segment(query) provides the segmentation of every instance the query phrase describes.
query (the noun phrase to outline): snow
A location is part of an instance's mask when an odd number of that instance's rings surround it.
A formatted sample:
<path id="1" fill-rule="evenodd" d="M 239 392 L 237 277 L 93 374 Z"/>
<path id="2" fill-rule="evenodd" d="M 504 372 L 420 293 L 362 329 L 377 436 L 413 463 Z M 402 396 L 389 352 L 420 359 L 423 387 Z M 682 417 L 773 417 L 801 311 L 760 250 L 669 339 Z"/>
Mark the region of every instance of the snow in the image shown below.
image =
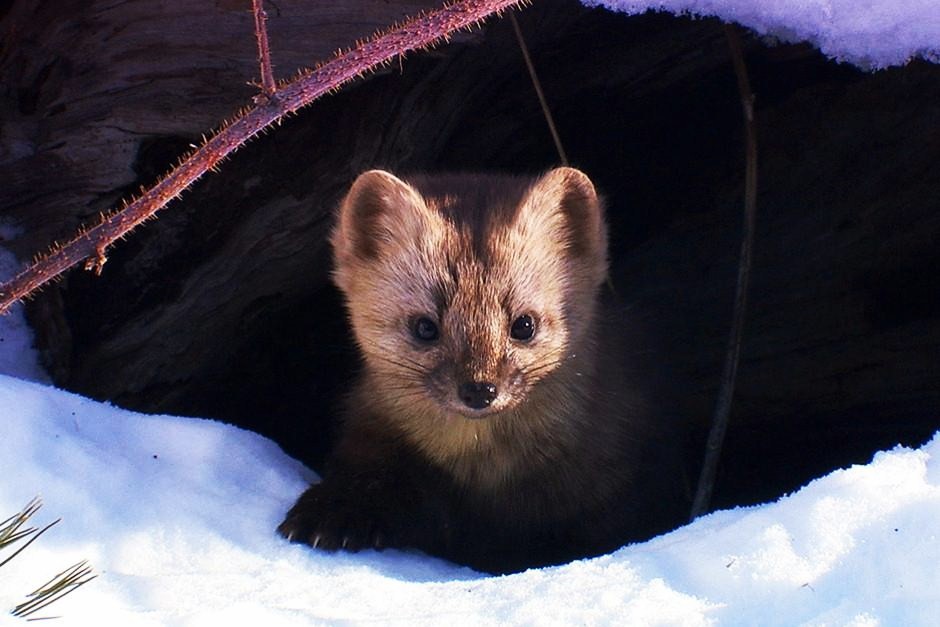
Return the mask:
<path id="1" fill-rule="evenodd" d="M 328 554 L 282 541 L 273 528 L 314 475 L 259 435 L 206 419 L 140 415 L 56 389 L 38 366 L 31 334 L 18 307 L 0 322 L 0 410 L 0 520 L 18 511 L 35 495 L 45 502 L 33 524 L 63 520 L 0 571 L 0 608 L 10 608 L 54 574 L 81 559 L 89 559 L 100 577 L 41 614 L 64 616 L 68 625 L 301 625 L 377 623 L 393 625 L 600 624 L 685 625 L 937 625 L 940 602 L 940 433 L 918 451 L 900 447 L 876 455 L 871 463 L 837 471 L 772 504 L 713 513 L 667 535 L 598 558 L 501 577 L 490 577 L 416 553 L 397 551 Z M 940 9 L 936 0 L 662 0 L 658 2 L 589 1 L 630 13 L 655 10 L 716 16 L 782 39 L 809 41 L 833 57 L 875 69 L 901 63 L 915 56 L 940 61 Z M 8 275 L 17 266 L 8 254 L 1 253 L 0 275 Z M 0 625 L 22 623 L 0 612 Z M 16 236 L 7 226 L 0 225 L 0 239 Z"/>
<path id="2" fill-rule="evenodd" d="M 38 365 L 38 359 L 33 347 L 33 336 L 25 321 L 22 304 L 18 303 L 11 308 L 11 315 L 0 317 L 0 372 L 30 380 L 49 381 L 48 377 Z M 20 268 L 20 264 L 10 252 L 0 247 L 0 280 L 14 275 Z M 20 234 L 16 228 L 0 220 L 0 243 L 14 239 Z M 1 521 L 6 516 L 0 516 Z"/>
<path id="3" fill-rule="evenodd" d="M 0 515 L 12 515 L 38 493 L 45 501 L 35 525 L 61 517 L 61 523 L 0 570 L 0 607 L 10 607 L 53 574 L 86 558 L 101 576 L 48 610 L 76 625 L 304 625 L 375 622 L 394 625 L 497 624 L 791 625 L 795 624 L 930 625 L 940 612 L 940 434 L 918 451 L 902 448 L 878 454 L 871 463 L 834 472 L 773 504 L 714 513 L 667 535 L 598 558 L 501 577 L 491 577 L 415 553 L 396 551 L 328 554 L 285 542 L 273 530 L 312 474 L 259 435 L 209 420 L 132 413 L 42 384 L 0 375 L 0 477 Z"/>
<path id="4" fill-rule="evenodd" d="M 0 320 L 0 363 L 18 376 L 0 375 L 0 519 L 17 512 L 37 494 L 45 504 L 32 523 L 38 527 L 60 516 L 63 521 L 0 570 L 0 608 L 10 608 L 57 572 L 88 558 L 100 577 L 40 614 L 64 617 L 68 625 L 256 625 L 275 626 L 378 623 L 392 625 L 568 625 L 573 624 L 712 625 L 932 625 L 940 612 L 940 434 L 919 450 L 900 448 L 877 454 L 871 463 L 833 472 L 773 504 L 713 513 L 669 534 L 597 558 L 495 578 L 413 552 L 396 551 L 330 554 L 287 543 L 274 533 L 276 524 L 314 475 L 262 436 L 211 420 L 134 413 L 22 378 L 41 376 L 20 310 Z M 0 613 L 0 625 L 22 623 Z"/>
<path id="5" fill-rule="evenodd" d="M 869 70 L 904 64 L 912 58 L 919 57 L 934 62 L 940 62 L 940 2 L 936 0 L 663 0 L 653 1 L 631 0 L 581 0 L 586 6 L 602 6 L 629 14 L 639 14 L 651 10 L 704 17 L 708 16 L 743 25 L 762 35 L 789 42 L 809 42 L 831 58 L 852 63 Z"/>

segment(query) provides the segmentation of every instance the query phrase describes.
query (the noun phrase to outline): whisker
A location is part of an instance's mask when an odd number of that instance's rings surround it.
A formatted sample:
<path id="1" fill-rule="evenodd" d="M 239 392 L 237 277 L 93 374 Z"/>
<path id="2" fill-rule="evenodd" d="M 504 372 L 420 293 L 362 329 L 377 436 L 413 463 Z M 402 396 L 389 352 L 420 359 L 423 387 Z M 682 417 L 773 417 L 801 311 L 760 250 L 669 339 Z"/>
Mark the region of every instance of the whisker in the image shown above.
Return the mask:
<path id="1" fill-rule="evenodd" d="M 574 354 L 565 355 L 560 351 L 556 351 L 544 357 L 541 361 L 531 364 L 519 371 L 524 375 L 532 375 L 537 374 L 547 369 L 553 368 L 561 364 L 575 356 Z"/>
<path id="2" fill-rule="evenodd" d="M 398 358 L 391 358 L 384 355 L 376 354 L 372 353 L 370 356 L 403 369 L 420 375 L 424 375 L 427 369 L 419 363 L 412 360 L 404 356 L 398 356 Z"/>
<path id="3" fill-rule="evenodd" d="M 401 391 L 397 393 L 386 395 L 385 400 L 391 402 L 396 402 L 404 400 L 420 398 L 424 398 L 424 396 L 421 392 L 412 390 L 413 391 Z"/>
<path id="4" fill-rule="evenodd" d="M 395 391 L 416 390 L 420 392 L 421 386 L 417 385 L 391 384 L 383 384 L 381 388 L 384 391 Z M 415 384 L 421 383 L 416 381 Z"/>

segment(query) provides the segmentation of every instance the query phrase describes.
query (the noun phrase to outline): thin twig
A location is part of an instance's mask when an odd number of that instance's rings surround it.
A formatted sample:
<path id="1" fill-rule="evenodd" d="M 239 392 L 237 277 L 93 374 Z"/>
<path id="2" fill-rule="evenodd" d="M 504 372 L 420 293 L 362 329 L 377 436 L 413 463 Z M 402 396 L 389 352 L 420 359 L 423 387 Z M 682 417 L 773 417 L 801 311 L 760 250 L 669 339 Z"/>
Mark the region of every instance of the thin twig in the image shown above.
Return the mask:
<path id="1" fill-rule="evenodd" d="M 266 27 L 267 19 L 267 14 L 263 7 L 263 0 L 252 0 L 255 29 L 258 51 L 261 80 L 262 93 L 269 98 L 273 96 L 276 90 L 276 85 L 274 80 Z"/>
<path id="2" fill-rule="evenodd" d="M 261 131 L 329 92 L 410 51 L 427 48 L 446 40 L 451 33 L 477 25 L 492 14 L 527 3 L 529 0 L 460 0 L 397 25 L 323 64 L 277 87 L 272 96 L 243 111 L 188 155 L 168 174 L 118 211 L 103 214 L 97 224 L 80 230 L 74 238 L 42 255 L 11 280 L 0 287 L 0 313 L 5 313 L 13 304 L 84 260 L 86 268 L 100 274 L 106 261 L 105 250 L 183 192 L 209 170 L 214 170 L 220 162 Z"/>
<path id="3" fill-rule="evenodd" d="M 710 432 L 708 437 L 703 465 L 690 516 L 693 520 L 709 510 L 718 464 L 728 425 L 738 366 L 747 301 L 747 294 L 751 265 L 753 243 L 756 225 L 757 167 L 757 142 L 754 115 L 754 96 L 751 90 L 739 35 L 734 25 L 726 24 L 725 31 L 731 52 L 741 99 L 744 119 L 746 161 L 744 207 L 744 226 L 742 238 L 732 324 L 717 402 Z"/>
<path id="4" fill-rule="evenodd" d="M 568 166 L 569 162 L 561 141 L 560 136 L 555 125 L 553 117 L 539 80 L 527 46 L 524 39 L 521 29 L 515 16 L 514 12 L 510 12 L 509 17 L 511 22 L 521 51 L 546 121 L 562 165 Z"/>

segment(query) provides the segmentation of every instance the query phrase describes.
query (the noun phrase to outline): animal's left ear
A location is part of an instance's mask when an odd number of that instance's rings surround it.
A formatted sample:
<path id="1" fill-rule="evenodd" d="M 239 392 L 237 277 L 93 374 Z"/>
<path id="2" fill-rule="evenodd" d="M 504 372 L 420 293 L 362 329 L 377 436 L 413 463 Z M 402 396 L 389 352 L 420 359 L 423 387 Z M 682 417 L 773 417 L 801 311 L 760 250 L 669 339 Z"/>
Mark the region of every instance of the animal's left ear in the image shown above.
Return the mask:
<path id="1" fill-rule="evenodd" d="M 607 273 L 607 235 L 603 205 L 589 177 L 579 170 L 568 167 L 561 167 L 549 171 L 534 183 L 527 196 L 522 210 L 539 224 L 538 230 L 549 229 L 544 234 L 563 246 L 573 259 L 586 263 L 598 272 L 602 278 Z"/>

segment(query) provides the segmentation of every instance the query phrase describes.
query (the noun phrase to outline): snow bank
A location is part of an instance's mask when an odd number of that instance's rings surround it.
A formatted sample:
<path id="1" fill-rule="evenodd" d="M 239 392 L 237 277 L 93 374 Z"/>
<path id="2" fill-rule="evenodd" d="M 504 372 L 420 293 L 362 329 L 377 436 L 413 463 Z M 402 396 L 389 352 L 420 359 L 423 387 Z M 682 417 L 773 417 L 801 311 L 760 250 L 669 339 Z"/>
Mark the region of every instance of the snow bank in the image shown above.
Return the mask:
<path id="1" fill-rule="evenodd" d="M 33 336 L 25 321 L 22 304 L 18 303 L 12 306 L 9 315 L 0 316 L 0 373 L 7 374 L 30 380 L 48 382 L 49 378 L 38 365 L 38 357 L 33 347 Z M 20 264 L 12 253 L 0 246 L 0 280 L 6 280 L 20 270 Z M 0 243 L 11 240 L 20 235 L 19 231 L 0 220 Z M 0 516 L 1 521 L 6 516 Z"/>
<path id="2" fill-rule="evenodd" d="M 27 592 L 77 560 L 89 558 L 101 577 L 53 607 L 55 613 L 78 625 L 297 625 L 374 622 L 405 625 L 588 624 L 700 625 L 711 624 L 934 624 L 940 611 L 940 436 L 920 450 L 898 449 L 877 455 L 872 463 L 836 472 L 771 505 L 715 513 L 668 535 L 599 558 L 503 577 L 490 577 L 422 555 L 398 551 L 329 554 L 286 543 L 274 534 L 275 526 L 312 475 L 267 440 L 255 434 L 209 420 L 136 414 L 39 384 L 0 375 L 0 514 L 11 515 L 38 493 L 46 502 L 36 524 L 61 516 L 62 522 L 0 571 L 0 607 L 11 607 Z"/>
<path id="3" fill-rule="evenodd" d="M 637 14 L 652 10 L 699 16 L 712 16 L 746 26 L 761 35 L 771 36 L 789 42 L 805 41 L 811 43 L 828 56 L 838 60 L 850 62 L 864 68 L 876 69 L 903 64 L 912 58 L 917 57 L 940 63 L 940 3 L 936 0 L 662 0 L 654 1 L 632 0 L 581 0 L 586 6 L 601 6 L 630 14 Z"/>

